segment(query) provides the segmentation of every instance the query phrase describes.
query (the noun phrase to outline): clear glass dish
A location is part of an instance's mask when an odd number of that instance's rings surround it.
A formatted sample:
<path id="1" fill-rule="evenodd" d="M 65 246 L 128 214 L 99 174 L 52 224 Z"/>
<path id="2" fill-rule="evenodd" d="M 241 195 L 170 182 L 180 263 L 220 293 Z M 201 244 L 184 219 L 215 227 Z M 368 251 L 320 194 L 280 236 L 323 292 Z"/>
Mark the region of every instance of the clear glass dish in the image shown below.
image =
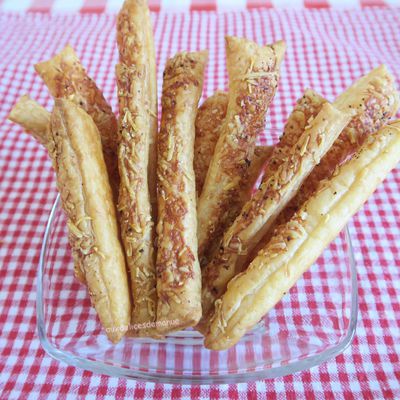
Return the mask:
<path id="1" fill-rule="evenodd" d="M 208 384 L 213 383 L 233 383 L 282 376 L 315 366 L 341 353 L 351 342 L 355 333 L 358 309 L 356 272 L 349 232 L 345 229 L 304 276 L 269 314 L 233 348 L 222 352 L 209 351 L 202 346 L 202 338 L 200 334 L 190 329 L 169 336 L 162 342 L 146 339 L 124 338 L 117 346 L 110 343 L 101 329 L 84 287 L 74 278 L 71 254 L 68 246 L 65 220 L 58 197 L 49 217 L 41 252 L 37 284 L 37 318 L 39 338 L 45 351 L 54 358 L 71 365 L 107 375 L 159 382 Z"/>

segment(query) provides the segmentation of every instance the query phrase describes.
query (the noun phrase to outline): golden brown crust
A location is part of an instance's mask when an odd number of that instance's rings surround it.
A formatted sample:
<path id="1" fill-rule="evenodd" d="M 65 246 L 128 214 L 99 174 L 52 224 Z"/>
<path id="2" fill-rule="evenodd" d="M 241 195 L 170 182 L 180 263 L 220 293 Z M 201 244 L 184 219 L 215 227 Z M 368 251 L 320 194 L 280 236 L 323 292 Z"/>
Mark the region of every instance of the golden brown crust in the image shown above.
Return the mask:
<path id="1" fill-rule="evenodd" d="M 228 94 L 224 92 L 218 91 L 207 99 L 198 110 L 196 118 L 196 134 L 194 150 L 194 168 L 196 179 L 196 187 L 197 195 L 200 195 L 215 148 L 226 114 L 228 102 Z M 267 146 L 255 146 L 253 159 L 249 167 L 246 178 L 239 189 L 240 195 L 236 198 L 231 200 L 231 204 L 226 206 L 229 211 L 225 218 L 227 227 L 233 222 L 241 208 L 251 196 L 253 188 L 262 171 L 262 168 L 271 153 L 271 147 Z M 206 265 L 208 260 L 215 252 L 218 246 L 218 241 L 223 232 L 220 228 L 221 233 L 207 249 L 207 253 L 202 256 L 201 265 Z"/>
<path id="2" fill-rule="evenodd" d="M 146 107 L 149 111 L 148 116 L 150 120 L 149 137 L 149 144 L 148 183 L 150 194 L 150 199 L 152 206 L 153 218 L 156 219 L 157 204 L 156 181 L 157 155 L 157 146 L 156 142 L 157 134 L 157 115 L 158 111 L 157 98 L 157 84 L 155 54 L 152 25 L 147 0 L 126 0 L 123 5 L 118 15 L 117 22 L 117 41 L 119 52 L 120 63 L 127 66 L 140 65 L 146 65 L 146 73 L 143 78 L 145 82 L 144 90 L 146 94 Z"/>
<path id="3" fill-rule="evenodd" d="M 205 100 L 198 110 L 195 124 L 196 132 L 194 150 L 194 168 L 196 179 L 196 189 L 198 196 L 201 194 L 202 189 L 206 176 L 220 132 L 220 128 L 225 118 L 228 104 L 228 94 L 222 91 L 218 91 Z"/>
<path id="4" fill-rule="evenodd" d="M 49 131 L 50 127 L 50 120 L 51 114 L 45 109 L 27 95 L 23 95 L 15 104 L 8 117 L 10 120 L 20 125 L 29 133 L 41 144 L 47 149 L 53 149 L 54 145 Z M 81 283 L 85 283 L 85 277 L 83 271 L 78 267 L 79 259 L 74 266 L 74 273 L 76 277 Z"/>
<path id="5" fill-rule="evenodd" d="M 240 206 L 235 207 L 233 200 L 239 198 L 238 193 L 242 181 L 246 179 L 246 173 L 253 156 L 257 135 L 264 129 L 265 117 L 269 105 L 275 93 L 279 76 L 279 68 L 285 47 L 284 42 L 278 42 L 273 45 L 262 47 L 248 40 L 231 37 L 226 37 L 227 65 L 229 77 L 229 101 L 226 116 L 205 181 L 198 205 L 198 225 L 199 255 L 203 257 L 210 244 L 222 233 L 235 210 L 240 211 Z"/>
<path id="6" fill-rule="evenodd" d="M 337 166 L 344 162 L 347 158 L 354 154 L 366 138 L 377 131 L 395 115 L 399 107 L 399 99 L 393 78 L 384 66 L 382 65 L 361 78 L 336 99 L 334 105 L 340 109 L 353 113 L 353 118 L 325 156 L 303 184 L 302 189 L 286 208 L 277 222 L 282 223 L 290 217 L 315 191 L 321 180 L 330 177 L 334 172 Z"/>
<path id="7" fill-rule="evenodd" d="M 124 256 L 118 238 L 118 232 L 112 195 L 105 164 L 98 130 L 88 114 L 69 100 L 56 99 L 51 119 L 51 143 L 48 147 L 56 172 L 58 189 L 61 195 L 62 205 L 68 219 L 69 239 L 76 266 L 85 276 L 90 297 L 109 339 L 114 342 L 118 342 L 126 332 L 130 321 L 130 301 Z"/>
<path id="8" fill-rule="evenodd" d="M 241 189 L 241 196 L 243 205 L 249 200 L 255 187 L 256 183 L 263 172 L 264 168 L 271 158 L 272 154 L 273 154 L 274 146 L 256 146 L 254 150 L 254 154 L 253 159 L 248 169 L 247 174 L 247 180 Z"/>
<path id="9" fill-rule="evenodd" d="M 291 148 L 293 147 L 303 133 L 305 129 L 319 113 L 322 107 L 327 101 L 321 96 L 312 90 L 310 89 L 306 89 L 302 97 L 297 100 L 296 104 L 285 125 L 283 133 L 271 156 L 266 170 L 264 176 L 264 180 L 268 179 L 283 163 L 290 153 Z"/>
<path id="10" fill-rule="evenodd" d="M 258 190 L 244 206 L 240 214 L 231 226 L 225 233 L 218 252 L 204 270 L 203 275 L 202 303 L 204 320 L 201 325 L 207 324 L 207 315 L 212 309 L 214 302 L 224 291 L 230 279 L 243 270 L 247 256 L 267 231 L 274 221 L 281 210 L 296 193 L 304 180 L 327 151 L 350 120 L 350 116 L 336 109 L 328 103 L 324 103 L 321 110 L 315 118 L 311 120 L 292 147 L 285 150 L 283 161 L 276 171 L 271 172 L 267 170 L 261 185 Z"/>
<path id="11" fill-rule="evenodd" d="M 50 113 L 26 94 L 19 99 L 10 112 L 8 119 L 16 123 L 21 126 L 37 140 L 38 142 L 46 147 L 48 140 L 48 131 L 50 120 Z"/>
<path id="12" fill-rule="evenodd" d="M 201 192 L 204 182 L 219 136 L 221 126 L 225 118 L 228 102 L 228 94 L 221 91 L 217 91 L 213 95 L 206 99 L 198 110 L 195 123 L 196 133 L 194 151 L 194 169 L 196 177 L 196 189 L 198 196 Z M 244 184 L 243 190 L 241 187 L 241 197 L 247 200 L 255 184 L 261 173 L 264 166 L 272 153 L 273 146 L 256 146 L 254 152 L 254 157 L 249 167 L 247 174 L 247 180 Z"/>
<path id="13" fill-rule="evenodd" d="M 157 327 L 163 333 L 195 325 L 201 316 L 201 303 L 200 299 L 201 285 L 200 269 L 197 254 L 195 180 L 193 166 L 193 154 L 195 131 L 194 124 L 203 83 L 203 74 L 208 52 L 198 52 L 196 53 L 180 53 L 167 62 L 164 74 L 161 127 L 158 139 L 158 217 L 157 290 L 158 294 Z"/>
<path id="14" fill-rule="evenodd" d="M 156 309 L 157 303 L 155 261 L 155 256 L 153 247 L 154 225 L 152 220 L 147 171 L 149 155 L 150 131 L 150 121 L 148 114 L 145 77 L 148 72 L 146 65 L 139 65 L 128 67 L 123 64 L 117 64 L 116 72 L 120 113 L 118 158 L 120 182 L 118 207 L 122 238 L 125 250 L 127 266 L 130 273 L 133 304 L 130 335 L 139 336 L 151 336 L 155 331 Z"/>
<path id="15" fill-rule="evenodd" d="M 238 342 L 243 335 L 248 331 L 273 307 L 315 261 L 327 246 L 339 233 L 354 213 L 359 209 L 389 172 L 400 161 L 400 120 L 379 130 L 378 134 L 369 137 L 353 157 L 338 168 L 337 174 L 321 182 L 317 191 L 292 217 L 289 221 L 279 227 L 270 242 L 261 250 L 245 272 L 238 275 L 230 281 L 226 293 L 216 303 L 216 309 L 210 325 L 210 329 L 205 338 L 205 347 L 215 350 L 226 349 Z"/>
<path id="16" fill-rule="evenodd" d="M 117 198 L 118 179 L 117 155 L 117 121 L 113 113 L 111 108 L 105 99 L 102 93 L 95 83 L 87 74 L 72 47 L 66 46 L 62 51 L 49 60 L 35 65 L 35 70 L 41 77 L 48 88 L 52 96 L 56 98 L 65 98 L 70 100 L 84 109 L 93 119 L 100 133 L 101 137 L 103 152 L 115 199 Z"/>
<path id="17" fill-rule="evenodd" d="M 304 94 L 297 102 L 285 125 L 283 133 L 277 145 L 274 146 L 265 171 L 263 177 L 263 181 L 267 181 L 290 156 L 292 149 L 303 133 L 306 127 L 318 114 L 326 100 L 312 90 L 307 89 Z M 203 269 L 203 281 L 202 296 L 203 318 L 200 324 L 196 328 L 200 331 L 204 332 L 207 328 L 208 320 L 207 316 L 212 310 L 212 306 L 215 300 L 223 293 L 230 278 L 235 274 L 241 271 L 241 267 L 235 265 L 238 260 L 236 254 L 232 254 L 232 258 L 226 260 L 225 265 L 231 265 L 224 270 L 218 266 L 224 257 L 224 250 L 217 254 L 219 241 L 217 241 L 210 252 L 210 262 L 207 267 Z M 244 189 L 242 197 L 241 209 L 252 196 L 246 195 L 254 186 L 255 182 L 259 176 L 258 172 L 256 179 Z M 253 169 L 257 163 L 256 153 L 257 147 L 256 147 L 253 161 L 249 168 L 248 175 L 250 177 Z M 242 266 L 248 265 L 242 257 Z"/>

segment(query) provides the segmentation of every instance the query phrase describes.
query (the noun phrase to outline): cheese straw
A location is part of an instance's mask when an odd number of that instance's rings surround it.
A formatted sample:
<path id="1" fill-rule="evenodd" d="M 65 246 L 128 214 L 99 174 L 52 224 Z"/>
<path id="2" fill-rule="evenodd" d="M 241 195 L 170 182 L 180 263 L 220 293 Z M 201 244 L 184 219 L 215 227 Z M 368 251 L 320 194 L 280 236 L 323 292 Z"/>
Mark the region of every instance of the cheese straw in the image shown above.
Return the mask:
<path id="1" fill-rule="evenodd" d="M 157 168 L 152 154 L 157 153 L 154 147 L 156 124 L 153 101 L 153 87 L 150 83 L 155 77 L 154 65 L 151 61 L 154 57 L 152 44 L 148 42 L 149 36 L 153 36 L 147 2 L 140 0 L 126 0 L 118 16 L 117 31 L 117 40 L 121 62 L 116 67 L 119 107 L 119 131 L 118 162 L 120 181 L 118 207 L 122 241 L 124 245 L 127 265 L 130 276 L 132 298 L 133 302 L 130 335 L 135 336 L 159 336 L 155 327 L 157 305 L 155 255 L 153 243 L 155 237 L 151 198 L 155 198 L 155 177 L 153 171 Z"/>
<path id="2" fill-rule="evenodd" d="M 229 79 L 229 99 L 226 115 L 198 203 L 198 227 L 199 257 L 203 257 L 211 244 L 220 236 L 232 218 L 232 213 L 236 214 L 235 209 L 239 212 L 241 204 L 235 207 L 234 200 L 239 198 L 239 189 L 247 177 L 247 170 L 253 158 L 256 139 L 263 129 L 265 124 L 265 118 L 269 105 L 273 98 L 278 84 L 280 64 L 285 50 L 285 44 L 281 42 L 262 47 L 251 41 L 234 37 L 226 37 L 227 64 Z"/>
<path id="3" fill-rule="evenodd" d="M 346 224 L 400 160 L 400 120 L 384 127 L 376 134 L 369 137 L 355 155 L 340 167 L 332 177 L 321 182 L 315 194 L 305 202 L 289 221 L 277 228 L 273 237 L 258 254 L 247 269 L 229 282 L 226 292 L 215 304 L 216 308 L 205 338 L 205 346 L 210 349 L 217 350 L 227 349 L 237 343 L 244 334 L 254 327 L 257 323 L 283 296 L 318 258 L 325 248 L 340 232 Z"/>
<path id="4" fill-rule="evenodd" d="M 146 108 L 148 112 L 149 124 L 148 134 L 149 148 L 148 153 L 147 174 L 153 217 L 155 219 L 157 211 L 156 177 L 157 161 L 157 146 L 156 142 L 158 117 L 157 90 L 156 64 L 152 24 L 147 0 L 125 0 L 117 18 L 117 42 L 118 46 L 120 63 L 124 64 L 128 66 L 140 64 L 146 66 L 146 74 L 142 77 L 143 81 L 143 95 L 146 102 Z"/>
<path id="5" fill-rule="evenodd" d="M 180 53 L 168 61 L 165 70 L 162 97 L 162 116 L 158 142 L 158 217 L 157 232 L 158 238 L 157 261 L 157 291 L 158 295 L 157 326 L 160 332 L 165 333 L 195 325 L 201 316 L 201 276 L 197 253 L 197 232 L 195 179 L 193 165 L 193 157 L 195 133 L 195 118 L 202 89 L 204 68 L 207 60 L 207 52 L 198 52 L 194 53 Z"/>
<path id="6" fill-rule="evenodd" d="M 116 202 L 119 182 L 117 162 L 117 121 L 110 106 L 105 99 L 101 91 L 87 74 L 75 52 L 71 46 L 66 46 L 63 50 L 48 61 L 41 62 L 35 65 L 35 69 L 49 89 L 51 95 L 55 98 L 65 98 L 70 100 L 85 110 L 93 119 L 100 133 L 104 157 L 114 196 L 115 203 Z"/>
<path id="7" fill-rule="evenodd" d="M 48 132 L 50 121 L 50 113 L 26 94 L 19 99 L 10 112 L 8 119 L 18 124 L 34 137 L 39 143 L 46 147 L 49 139 L 49 132 Z"/>
<path id="8" fill-rule="evenodd" d="M 213 259 L 207 266 L 203 275 L 202 303 L 203 309 L 203 320 L 200 326 L 206 324 L 208 315 L 212 310 L 213 303 L 222 294 L 231 278 L 241 271 L 243 265 L 247 255 L 264 235 L 284 207 L 296 193 L 304 180 L 315 166 L 329 149 L 340 133 L 350 120 L 350 116 L 336 109 L 330 103 L 325 103 L 316 117 L 310 123 L 294 144 L 286 152 L 286 156 L 277 170 L 268 174 L 268 179 L 264 179 L 258 190 L 244 206 L 240 214 L 231 226 L 225 233 L 218 252 Z"/>
<path id="9" fill-rule="evenodd" d="M 279 218 L 277 223 L 282 223 L 290 217 L 318 187 L 320 181 L 331 176 L 337 166 L 342 163 L 355 152 L 368 136 L 376 132 L 394 116 L 399 108 L 399 96 L 395 86 L 394 79 L 383 64 L 361 78 L 339 96 L 333 103 L 338 109 L 352 113 L 352 119 L 320 163 L 311 173 L 296 196 L 289 204 Z"/>
<path id="10" fill-rule="evenodd" d="M 56 172 L 57 186 L 60 193 L 62 206 L 66 214 L 69 240 L 74 258 L 75 266 L 84 275 L 91 301 L 110 340 L 116 343 L 123 337 L 130 323 L 130 300 L 125 261 L 121 245 L 118 239 L 118 231 L 111 189 L 102 151 L 99 132 L 91 117 L 81 108 L 68 100 L 56 98 L 55 107 L 51 116 L 50 142 L 47 146 Z"/>

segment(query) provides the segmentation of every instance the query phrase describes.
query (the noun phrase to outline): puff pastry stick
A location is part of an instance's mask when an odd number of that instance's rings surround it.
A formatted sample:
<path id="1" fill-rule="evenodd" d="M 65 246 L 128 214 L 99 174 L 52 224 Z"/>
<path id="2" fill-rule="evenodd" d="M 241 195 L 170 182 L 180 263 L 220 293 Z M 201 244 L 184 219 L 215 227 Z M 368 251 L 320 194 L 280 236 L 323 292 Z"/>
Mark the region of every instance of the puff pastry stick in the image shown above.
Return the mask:
<path id="1" fill-rule="evenodd" d="M 210 162 L 214 153 L 215 147 L 220 134 L 220 128 L 225 118 L 228 104 L 228 94 L 222 91 L 218 91 L 205 100 L 198 110 L 195 123 L 195 128 L 196 132 L 195 136 L 194 153 L 194 168 L 196 180 L 196 190 L 198 195 L 200 195 L 202 190 Z"/>
<path id="2" fill-rule="evenodd" d="M 84 273 L 91 301 L 110 340 L 117 343 L 125 333 L 130 322 L 130 299 L 124 255 L 119 240 L 114 204 L 101 146 L 99 132 L 90 116 L 81 108 L 67 99 L 55 99 L 55 107 L 51 117 L 50 132 L 52 143 L 48 148 L 56 173 L 58 189 L 61 195 L 62 205 L 67 217 L 69 239 L 76 266 Z"/>
<path id="3" fill-rule="evenodd" d="M 226 37 L 227 66 L 229 78 L 229 100 L 226 117 L 224 121 L 198 204 L 198 228 L 199 256 L 202 257 L 209 246 L 224 230 L 231 216 L 233 207 L 232 200 L 238 197 L 238 192 L 253 157 L 255 143 L 257 136 L 264 128 L 266 111 L 275 93 L 278 82 L 280 65 L 285 49 L 285 42 L 278 42 L 272 45 L 261 47 L 251 41 L 234 37 Z"/>
<path id="4" fill-rule="evenodd" d="M 28 132 L 41 144 L 46 147 L 49 139 L 49 135 L 48 130 L 50 122 L 50 114 L 48 111 L 27 95 L 23 95 L 14 106 L 10 112 L 8 119 L 16 123 L 24 128 Z"/>
<path id="5" fill-rule="evenodd" d="M 207 57 L 207 51 L 192 53 L 180 53 L 168 61 L 165 70 L 162 97 L 162 115 L 160 132 L 158 138 L 158 213 L 157 288 L 158 297 L 157 318 L 157 328 L 163 333 L 195 325 L 201 316 L 201 274 L 197 255 L 196 220 L 196 204 L 195 181 L 193 166 L 193 154 L 195 131 L 195 119 L 203 83 L 203 74 Z"/>
<path id="6" fill-rule="evenodd" d="M 226 220 L 228 226 L 233 222 L 246 202 L 251 198 L 253 191 L 258 180 L 263 171 L 265 165 L 268 161 L 273 151 L 273 146 L 256 146 L 254 150 L 254 156 L 247 172 L 247 176 L 239 190 L 237 198 L 233 199 L 231 203 L 230 212 Z M 201 267 L 207 265 L 209 259 L 210 261 L 217 252 L 223 231 L 208 248 L 206 254 L 205 253 L 200 261 Z"/>
<path id="7" fill-rule="evenodd" d="M 207 266 L 203 275 L 202 302 L 204 319 L 205 322 L 214 302 L 223 292 L 230 279 L 242 270 L 247 255 L 264 235 L 285 205 L 296 193 L 304 180 L 327 151 L 350 120 L 350 116 L 336 109 L 330 103 L 325 103 L 316 117 L 311 121 L 297 141 L 287 152 L 287 156 L 277 170 L 273 173 L 268 175 L 268 179 L 263 178 L 263 182 L 257 191 L 245 205 L 240 214 L 225 234 L 221 243 L 218 253 Z"/>
<path id="8" fill-rule="evenodd" d="M 255 146 L 254 152 L 253 159 L 248 169 L 247 174 L 247 181 L 243 182 L 244 184 L 241 190 L 241 196 L 243 205 L 249 200 L 251 196 L 256 183 L 263 171 L 265 166 L 270 160 L 274 150 L 274 146 L 264 145 L 266 146 Z"/>
<path id="9" fill-rule="evenodd" d="M 248 221 L 246 211 L 243 216 L 239 216 L 227 232 L 226 232 L 218 251 L 213 253 L 213 258 L 203 271 L 202 299 L 203 315 L 201 323 L 197 328 L 202 332 L 207 326 L 207 317 L 212 310 L 214 302 L 225 290 L 227 284 L 232 277 L 241 271 L 245 263 L 246 254 L 242 250 L 250 251 L 257 239 L 252 236 L 259 232 L 248 232 L 242 221 Z M 307 125 L 311 124 L 320 111 L 326 100 L 313 91 L 308 89 L 297 102 L 285 125 L 284 131 L 278 143 L 274 147 L 266 168 L 259 191 L 254 194 L 258 198 L 268 191 L 268 186 L 271 179 L 278 183 L 280 174 L 286 174 L 290 169 L 289 164 L 301 150 L 302 144 L 297 148 L 297 143 L 302 143 L 305 137 L 309 137 L 310 133 L 304 133 Z M 279 201 L 281 188 L 277 186 L 275 206 L 283 205 Z M 243 248 L 231 249 L 229 242 L 237 240 Z M 254 197 L 254 206 L 259 206 L 261 211 L 265 213 L 264 208 L 267 204 L 262 204 Z M 320 121 L 319 125 L 315 125 L 314 132 L 318 133 L 323 121 Z M 269 205 L 271 218 L 271 213 L 276 215 L 277 211 Z M 257 230 L 266 229 L 261 221 Z M 278 175 L 278 170 L 286 161 L 286 165 Z M 325 113 L 329 115 L 330 108 L 326 108 Z M 249 203 L 246 207 L 250 207 L 250 196 L 247 197 Z M 258 221 L 263 219 L 262 214 L 258 216 Z M 334 111 L 331 115 L 331 120 L 335 115 Z M 320 115 L 320 120 L 326 117 Z"/>
<path id="10" fill-rule="evenodd" d="M 196 131 L 194 150 L 194 168 L 196 179 L 196 189 L 198 196 L 201 192 L 204 182 L 220 133 L 220 128 L 225 118 L 228 102 L 228 94 L 218 90 L 215 94 L 206 99 L 198 110 L 195 123 Z M 261 173 L 262 169 L 272 154 L 273 146 L 256 146 L 254 152 L 254 158 L 248 169 L 248 177 L 241 192 L 241 197 L 247 200 L 255 184 Z"/>
<path id="11" fill-rule="evenodd" d="M 17 102 L 11 111 L 8 117 L 10 120 L 20 125 L 29 133 L 41 144 L 47 149 L 53 148 L 52 142 L 49 130 L 50 128 L 50 119 L 51 115 L 48 111 L 27 95 L 23 95 Z M 74 268 L 74 273 L 76 277 L 81 283 L 85 283 L 85 277 L 83 271 L 75 265 Z"/>
<path id="12" fill-rule="evenodd" d="M 382 128 L 379 133 L 369 137 L 354 156 L 339 167 L 336 175 L 321 182 L 316 193 L 310 198 L 288 222 L 278 227 L 272 239 L 259 253 L 247 269 L 229 282 L 226 293 L 216 303 L 216 309 L 210 325 L 210 329 L 205 338 L 205 347 L 215 350 L 226 349 L 238 342 L 242 336 L 254 326 L 284 295 L 316 260 L 327 246 L 340 232 L 348 221 L 364 203 L 400 159 L 400 120 L 396 122 Z"/>
<path id="13" fill-rule="evenodd" d="M 110 106 L 105 99 L 101 91 L 96 85 L 94 81 L 88 76 L 79 59 L 71 46 L 66 46 L 61 52 L 55 55 L 52 59 L 36 64 L 35 69 L 42 79 L 48 88 L 52 96 L 56 98 L 67 98 L 84 109 L 93 119 L 100 133 L 104 157 L 114 195 L 116 201 L 119 181 L 116 151 L 117 153 L 117 121 Z"/>
<path id="14" fill-rule="evenodd" d="M 352 113 L 353 118 L 325 156 L 303 184 L 302 188 L 280 216 L 277 223 L 282 223 L 290 217 L 318 187 L 320 181 L 331 176 L 337 166 L 343 162 L 354 153 L 368 136 L 378 130 L 394 116 L 399 108 L 399 96 L 395 86 L 394 79 L 383 64 L 358 80 L 335 100 L 334 105 L 341 110 Z"/>
<path id="15" fill-rule="evenodd" d="M 129 67 L 119 63 L 116 67 L 116 72 L 120 113 L 118 158 L 120 181 L 118 207 L 122 241 L 124 245 L 128 270 L 130 274 L 133 304 L 131 321 L 132 329 L 129 333 L 136 336 L 149 336 L 155 331 L 156 309 L 157 302 L 156 285 L 155 256 L 153 247 L 154 227 L 152 219 L 147 173 L 149 146 L 150 139 L 149 135 L 150 121 L 146 104 L 145 78 L 148 66 L 139 64 Z"/>
<path id="16" fill-rule="evenodd" d="M 154 220 L 156 216 L 157 202 L 156 181 L 157 157 L 157 146 L 156 142 L 157 136 L 158 124 L 157 84 L 155 50 L 154 45 L 153 32 L 149 9 L 147 0 L 125 0 L 117 18 L 117 41 L 119 52 L 120 63 L 128 66 L 139 65 L 146 65 L 146 73 L 143 77 L 144 81 L 144 99 L 146 100 L 145 107 L 148 111 L 148 118 L 150 119 L 148 133 L 149 139 L 148 164 L 147 169 L 148 183 Z"/>

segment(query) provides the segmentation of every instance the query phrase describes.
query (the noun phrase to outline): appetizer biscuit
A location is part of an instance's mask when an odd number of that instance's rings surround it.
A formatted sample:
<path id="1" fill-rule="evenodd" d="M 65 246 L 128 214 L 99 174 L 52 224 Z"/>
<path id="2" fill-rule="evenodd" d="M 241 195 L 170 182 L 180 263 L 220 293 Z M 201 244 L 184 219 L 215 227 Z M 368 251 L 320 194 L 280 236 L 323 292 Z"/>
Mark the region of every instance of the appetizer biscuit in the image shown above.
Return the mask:
<path id="1" fill-rule="evenodd" d="M 95 83 L 87 74 L 75 52 L 72 47 L 66 46 L 61 52 L 57 54 L 50 60 L 36 64 L 35 69 L 42 79 L 48 88 L 52 96 L 56 98 L 65 98 L 70 100 L 81 107 L 91 116 L 100 132 L 103 152 L 115 199 L 117 198 L 118 182 L 119 182 L 116 151 L 117 153 L 117 121 L 113 113 L 111 108 L 105 99 L 102 93 Z"/>
<path id="2" fill-rule="evenodd" d="M 10 120 L 20 125 L 29 133 L 41 144 L 47 149 L 53 148 L 53 142 L 51 138 L 49 130 L 50 128 L 50 121 L 51 113 L 50 113 L 27 95 L 23 95 L 17 102 L 11 111 L 8 117 Z M 81 283 L 85 283 L 85 277 L 83 271 L 79 268 L 77 263 L 74 264 L 74 273 L 76 277 Z"/>
<path id="3" fill-rule="evenodd" d="M 217 92 L 205 100 L 198 110 L 195 123 L 196 132 L 194 150 L 194 168 L 196 179 L 196 189 L 198 196 L 201 194 L 202 189 L 206 176 L 220 133 L 221 126 L 225 118 L 228 102 L 228 94 L 224 92 L 218 91 Z"/>
<path id="4" fill-rule="evenodd" d="M 198 110 L 195 123 L 196 131 L 194 151 L 194 168 L 196 179 L 196 189 L 198 196 L 201 192 L 204 182 L 220 133 L 220 128 L 225 118 L 228 102 L 228 94 L 224 92 L 218 91 L 215 94 L 206 99 Z M 248 178 L 242 191 L 242 196 L 247 200 L 255 184 L 261 173 L 264 166 L 272 153 L 272 146 L 256 146 L 254 152 L 254 158 L 247 172 Z"/>
<path id="5" fill-rule="evenodd" d="M 258 190 L 244 206 L 240 214 L 225 234 L 217 253 L 210 264 L 208 264 L 203 275 L 202 305 L 203 309 L 203 320 L 207 321 L 207 315 L 212 309 L 213 303 L 224 291 L 229 280 L 242 270 L 247 256 L 267 231 L 283 208 L 296 193 L 304 180 L 327 151 L 350 120 L 350 116 L 336 109 L 330 103 L 325 103 L 316 117 L 311 121 L 297 141 L 291 148 L 283 162 L 276 171 L 269 175 L 267 180 L 264 175 L 263 181 Z"/>
<path id="6" fill-rule="evenodd" d="M 216 303 L 215 313 L 212 318 L 209 330 L 205 338 L 205 346 L 210 349 L 217 350 L 227 349 L 237 343 L 243 335 L 251 329 L 284 295 L 316 260 L 327 246 L 340 232 L 348 221 L 358 210 L 400 160 L 400 120 L 386 126 L 376 134 L 369 137 L 353 157 L 338 168 L 337 173 L 330 178 L 320 182 L 317 192 L 310 197 L 288 222 L 278 227 L 273 237 L 258 254 L 247 269 L 229 282 L 226 293 Z"/>
<path id="7" fill-rule="evenodd" d="M 377 131 L 394 116 L 399 108 L 399 96 L 394 83 L 394 79 L 383 64 L 361 78 L 337 98 L 333 104 L 339 109 L 351 113 L 353 117 L 349 124 L 343 131 L 325 156 L 304 183 L 301 190 L 285 209 L 277 222 L 282 223 L 291 217 L 294 213 L 315 191 L 321 180 L 330 177 L 337 167 L 353 154 L 354 154 L 367 137 Z"/>
<path id="8" fill-rule="evenodd" d="M 90 297 L 109 339 L 116 343 L 124 336 L 130 321 L 130 300 L 124 255 L 119 240 L 114 204 L 101 146 L 99 132 L 91 117 L 81 108 L 68 100 L 56 99 L 50 125 L 51 143 L 48 147 L 56 173 L 58 190 L 61 196 L 62 206 L 66 214 L 70 242 L 76 266 L 84 274 Z"/>
<path id="9" fill-rule="evenodd" d="M 146 65 L 127 66 L 123 64 L 117 64 L 116 71 L 120 113 L 118 158 L 120 181 L 118 206 L 121 235 L 125 250 L 127 265 L 131 280 L 131 289 L 133 304 L 131 322 L 132 327 L 148 326 L 153 325 L 156 319 L 157 296 L 156 289 L 155 256 L 153 247 L 154 227 L 152 219 L 147 173 L 149 147 L 150 121 L 146 104 L 147 100 L 145 88 L 146 84 L 145 77 L 148 71 Z M 151 335 L 156 330 L 144 328 L 129 331 L 130 335 L 141 336 Z"/>
<path id="10" fill-rule="evenodd" d="M 264 128 L 266 112 L 275 93 L 279 77 L 279 69 L 285 49 L 284 42 L 278 42 L 272 45 L 261 47 L 251 41 L 234 37 L 226 37 L 227 64 L 229 79 L 229 100 L 227 108 L 227 112 L 208 171 L 198 205 L 198 228 L 199 256 L 202 257 L 211 244 L 220 236 L 234 215 L 240 211 L 240 205 L 235 206 L 234 200 L 239 198 L 239 189 L 247 177 L 247 171 L 253 157 L 256 138 Z"/>
<path id="11" fill-rule="evenodd" d="M 16 123 L 24 128 L 28 132 L 41 144 L 46 147 L 49 139 L 49 132 L 48 132 L 50 121 L 50 113 L 26 94 L 19 99 L 10 112 L 8 119 Z"/>
<path id="12" fill-rule="evenodd" d="M 195 134 L 195 119 L 203 83 L 203 75 L 208 52 L 198 52 L 196 53 L 180 53 L 168 61 L 165 70 L 162 97 L 162 114 L 161 125 L 158 141 L 158 217 L 157 232 L 158 238 L 157 261 L 157 291 L 158 295 L 157 326 L 160 332 L 165 333 L 195 325 L 201 317 L 201 276 L 197 253 L 197 232 L 195 179 L 193 165 L 193 154 Z"/>
<path id="13" fill-rule="evenodd" d="M 157 133 L 157 121 L 158 117 L 156 63 L 152 24 L 147 0 L 126 0 L 123 5 L 118 15 L 117 22 L 117 42 L 118 46 L 120 63 L 129 67 L 135 65 L 146 65 L 146 73 L 143 77 L 144 81 L 144 92 L 145 106 L 148 111 L 148 118 L 150 119 L 148 136 L 149 144 L 147 173 L 150 195 L 150 199 L 152 206 L 153 218 L 156 218 L 157 201 L 156 184 L 157 154 L 157 147 L 156 143 Z"/>

